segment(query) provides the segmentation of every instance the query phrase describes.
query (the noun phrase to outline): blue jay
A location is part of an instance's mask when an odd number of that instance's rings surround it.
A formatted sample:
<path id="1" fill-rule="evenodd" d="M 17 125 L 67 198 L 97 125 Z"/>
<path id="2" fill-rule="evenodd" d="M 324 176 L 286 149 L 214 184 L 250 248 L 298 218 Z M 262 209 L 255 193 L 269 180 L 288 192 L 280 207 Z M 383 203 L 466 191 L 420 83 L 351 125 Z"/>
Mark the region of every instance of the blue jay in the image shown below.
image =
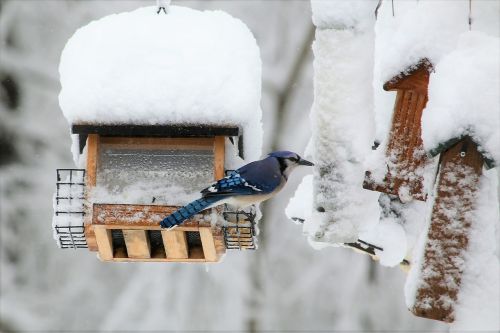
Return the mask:
<path id="1" fill-rule="evenodd" d="M 252 162 L 240 168 L 201 191 L 202 198 L 196 200 L 179 209 L 164 219 L 160 224 L 162 228 L 171 228 L 182 223 L 182 222 L 203 210 L 226 203 L 234 206 L 240 210 L 251 205 L 259 203 L 272 197 L 281 190 L 286 183 L 291 171 L 300 165 L 311 166 L 315 164 L 303 159 L 295 153 L 287 151 L 277 151 L 271 153 L 264 159 Z"/>

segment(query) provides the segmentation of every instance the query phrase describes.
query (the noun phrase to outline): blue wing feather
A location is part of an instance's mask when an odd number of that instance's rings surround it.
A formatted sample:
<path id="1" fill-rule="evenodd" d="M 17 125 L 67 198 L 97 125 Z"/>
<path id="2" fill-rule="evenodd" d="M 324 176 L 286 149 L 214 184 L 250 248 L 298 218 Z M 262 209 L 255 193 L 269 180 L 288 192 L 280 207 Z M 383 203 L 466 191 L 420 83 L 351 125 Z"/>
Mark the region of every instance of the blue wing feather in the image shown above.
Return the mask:
<path id="1" fill-rule="evenodd" d="M 200 192 L 205 197 L 226 195 L 228 196 L 241 195 L 267 194 L 274 191 L 280 184 L 282 180 L 279 168 L 279 164 L 275 158 L 269 157 L 266 159 L 250 163 L 240 168 Z"/>

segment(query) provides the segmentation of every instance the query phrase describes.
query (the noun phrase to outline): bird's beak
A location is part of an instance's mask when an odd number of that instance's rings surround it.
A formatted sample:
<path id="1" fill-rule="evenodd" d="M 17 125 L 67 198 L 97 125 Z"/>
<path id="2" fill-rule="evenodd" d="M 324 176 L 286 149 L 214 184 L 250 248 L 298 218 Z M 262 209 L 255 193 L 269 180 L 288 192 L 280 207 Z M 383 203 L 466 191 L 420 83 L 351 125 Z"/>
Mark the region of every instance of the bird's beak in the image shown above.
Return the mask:
<path id="1" fill-rule="evenodd" d="M 297 163 L 300 165 L 309 166 L 314 166 L 314 163 L 308 161 L 304 159 L 300 159 Z"/>

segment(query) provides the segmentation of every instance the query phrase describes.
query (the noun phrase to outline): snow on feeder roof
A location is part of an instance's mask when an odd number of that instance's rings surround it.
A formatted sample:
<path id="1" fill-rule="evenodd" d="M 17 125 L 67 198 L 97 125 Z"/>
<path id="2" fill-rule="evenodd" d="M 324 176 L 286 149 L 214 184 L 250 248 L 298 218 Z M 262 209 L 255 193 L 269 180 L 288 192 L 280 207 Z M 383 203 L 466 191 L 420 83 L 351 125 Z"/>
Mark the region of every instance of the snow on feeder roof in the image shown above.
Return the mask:
<path id="1" fill-rule="evenodd" d="M 186 124 L 195 125 L 239 126 L 253 140 L 245 142 L 245 152 L 249 158 L 256 158 L 260 155 L 261 137 L 261 62 L 259 50 L 254 37 L 244 23 L 221 11 L 199 11 L 172 5 L 168 14 L 156 15 L 156 7 L 144 7 L 134 11 L 106 16 L 79 29 L 68 42 L 62 54 L 59 68 L 62 88 L 59 98 L 61 108 L 69 123 L 101 125 L 105 124 L 166 125 Z"/>

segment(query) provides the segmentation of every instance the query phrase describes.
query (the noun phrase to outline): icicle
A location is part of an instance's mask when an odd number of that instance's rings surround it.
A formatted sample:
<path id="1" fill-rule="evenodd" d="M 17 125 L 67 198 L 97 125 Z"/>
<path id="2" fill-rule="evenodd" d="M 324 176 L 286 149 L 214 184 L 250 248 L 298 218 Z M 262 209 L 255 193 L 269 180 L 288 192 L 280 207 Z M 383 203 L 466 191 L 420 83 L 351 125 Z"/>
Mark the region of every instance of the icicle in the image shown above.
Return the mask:
<path id="1" fill-rule="evenodd" d="M 156 0 L 157 6 L 157 14 L 159 14 L 163 9 L 163 11 L 166 15 L 169 11 L 169 8 L 171 1 L 172 0 Z"/>

